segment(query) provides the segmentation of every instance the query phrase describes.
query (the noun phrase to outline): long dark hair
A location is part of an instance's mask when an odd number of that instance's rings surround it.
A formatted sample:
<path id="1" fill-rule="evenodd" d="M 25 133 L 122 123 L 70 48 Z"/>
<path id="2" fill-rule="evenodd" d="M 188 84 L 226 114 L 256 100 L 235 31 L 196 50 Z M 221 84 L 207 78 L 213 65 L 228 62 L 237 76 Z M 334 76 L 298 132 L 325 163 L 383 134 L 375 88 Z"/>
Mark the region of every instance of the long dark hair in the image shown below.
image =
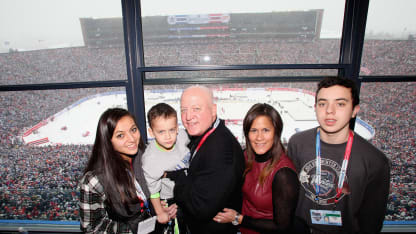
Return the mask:
<path id="1" fill-rule="evenodd" d="M 274 130 L 273 144 L 271 150 L 272 157 L 265 168 L 261 171 L 259 178 L 259 183 L 263 184 L 265 180 L 279 160 L 282 153 L 284 153 L 285 149 L 281 141 L 281 135 L 283 128 L 283 122 L 278 112 L 271 105 L 264 103 L 257 103 L 252 106 L 247 113 L 243 121 L 243 128 L 244 134 L 246 141 L 246 153 L 247 155 L 246 166 L 244 174 L 245 175 L 252 169 L 253 161 L 255 158 L 255 153 L 253 149 L 250 144 L 248 135 L 253 122 L 257 117 L 261 116 L 265 116 L 269 118 L 273 124 Z"/>
<path id="2" fill-rule="evenodd" d="M 122 117 L 129 116 L 136 122 L 134 116 L 130 114 L 127 110 L 119 108 L 112 108 L 105 111 L 101 116 L 98 123 L 95 140 L 90 158 L 84 171 L 84 174 L 92 170 L 99 177 L 105 192 L 108 204 L 112 207 L 117 206 L 116 204 L 122 204 L 124 205 L 138 203 L 139 201 L 136 192 L 136 188 L 134 182 L 134 173 L 132 172 L 130 163 L 123 159 L 119 152 L 114 150 L 111 140 L 115 129 L 118 122 Z M 139 143 L 139 153 L 144 151 L 145 145 L 141 137 Z"/>

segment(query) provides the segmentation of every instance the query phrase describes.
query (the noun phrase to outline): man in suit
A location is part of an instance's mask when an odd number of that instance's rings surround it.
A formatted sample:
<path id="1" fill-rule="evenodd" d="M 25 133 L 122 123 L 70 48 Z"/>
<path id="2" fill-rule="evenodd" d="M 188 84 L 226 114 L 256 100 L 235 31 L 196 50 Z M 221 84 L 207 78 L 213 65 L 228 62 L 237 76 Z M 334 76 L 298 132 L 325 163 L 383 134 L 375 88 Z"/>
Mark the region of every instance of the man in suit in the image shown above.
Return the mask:
<path id="1" fill-rule="evenodd" d="M 189 135 L 191 140 L 188 146 L 191 153 L 190 165 L 188 170 L 175 176 L 174 198 L 176 202 L 182 209 L 186 224 L 192 234 L 231 233 L 237 233 L 237 228 L 230 223 L 226 224 L 213 221 L 213 217 L 225 207 L 229 207 L 241 211 L 242 199 L 242 177 L 244 170 L 244 156 L 240 145 L 235 137 L 225 125 L 224 120 L 220 120 L 217 116 L 217 107 L 213 100 L 213 94 L 211 90 L 203 86 L 192 86 L 184 90 L 181 97 L 180 109 L 182 122 Z"/>

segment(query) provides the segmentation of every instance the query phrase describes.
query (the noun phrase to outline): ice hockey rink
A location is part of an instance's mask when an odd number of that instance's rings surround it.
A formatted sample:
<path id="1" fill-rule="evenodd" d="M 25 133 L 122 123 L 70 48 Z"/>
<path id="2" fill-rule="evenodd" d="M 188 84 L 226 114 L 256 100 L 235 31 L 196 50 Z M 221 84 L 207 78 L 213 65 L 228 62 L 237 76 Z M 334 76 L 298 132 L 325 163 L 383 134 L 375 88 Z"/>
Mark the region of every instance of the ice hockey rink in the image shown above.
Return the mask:
<path id="1" fill-rule="evenodd" d="M 217 105 L 217 113 L 220 118 L 225 120 L 227 126 L 234 134 L 240 143 L 244 143 L 242 124 L 242 120 L 249 109 L 253 104 L 261 102 L 274 106 L 281 116 L 284 124 L 282 138 L 283 143 L 287 143 L 289 139 L 294 133 L 314 127 L 318 125 L 315 115 L 314 108 L 314 93 L 306 90 L 291 88 L 231 88 L 227 89 L 218 89 L 214 90 L 214 95 Z M 99 117 L 106 109 L 116 107 L 127 108 L 126 94 L 123 91 L 98 94 L 86 97 L 65 108 L 59 112 L 52 115 L 34 126 L 29 126 L 23 130 L 21 138 L 24 143 L 36 146 L 40 146 L 70 144 L 93 144 L 95 139 L 96 129 Z M 168 103 L 178 111 L 178 115 L 180 127 L 183 127 L 180 120 L 179 103 L 182 90 L 178 89 L 173 90 L 167 89 L 165 90 L 145 90 L 146 114 L 150 107 L 160 102 Z M 355 125 L 355 131 L 366 139 L 371 139 L 374 135 L 374 130 L 372 126 L 358 118 Z"/>

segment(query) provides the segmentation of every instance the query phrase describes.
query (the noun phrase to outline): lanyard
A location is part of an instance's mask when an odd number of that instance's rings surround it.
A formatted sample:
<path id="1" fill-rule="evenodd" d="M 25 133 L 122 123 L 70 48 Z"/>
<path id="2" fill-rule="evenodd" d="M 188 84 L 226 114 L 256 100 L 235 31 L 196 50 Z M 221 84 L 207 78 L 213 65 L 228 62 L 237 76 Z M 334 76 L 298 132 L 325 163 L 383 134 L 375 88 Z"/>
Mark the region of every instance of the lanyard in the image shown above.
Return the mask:
<path id="1" fill-rule="evenodd" d="M 139 199 L 143 201 L 145 207 L 148 209 L 148 202 L 145 194 L 140 185 L 136 179 L 134 175 L 132 175 L 132 174 L 128 169 L 127 171 L 129 174 L 133 179 L 136 189 L 136 193 Z M 132 163 L 131 166 L 132 168 Z"/>
<path id="2" fill-rule="evenodd" d="M 345 151 L 341 169 L 339 176 L 335 201 L 336 204 L 342 193 L 342 189 L 344 182 L 346 174 L 348 164 L 351 152 L 352 145 L 353 141 L 353 133 L 350 129 L 346 148 Z M 320 131 L 318 128 L 317 132 L 316 141 L 316 181 L 315 179 L 316 185 L 316 193 L 315 200 L 316 200 L 320 199 L 318 197 L 320 192 L 321 178 L 321 160 L 320 139 Z"/>
<path id="3" fill-rule="evenodd" d="M 199 149 L 205 141 L 208 136 L 213 132 L 215 131 L 215 130 L 218 126 L 220 121 L 219 118 L 217 118 L 214 124 L 212 129 L 211 129 L 206 133 L 205 134 L 197 146 L 193 154 L 192 155 L 191 160 L 194 157 Z"/>
<path id="4" fill-rule="evenodd" d="M 143 204 L 147 211 L 150 212 L 148 204 L 148 201 L 140 185 L 136 179 L 134 178 L 133 177 L 136 189 L 136 193 L 140 200 L 141 199 L 143 202 Z"/>

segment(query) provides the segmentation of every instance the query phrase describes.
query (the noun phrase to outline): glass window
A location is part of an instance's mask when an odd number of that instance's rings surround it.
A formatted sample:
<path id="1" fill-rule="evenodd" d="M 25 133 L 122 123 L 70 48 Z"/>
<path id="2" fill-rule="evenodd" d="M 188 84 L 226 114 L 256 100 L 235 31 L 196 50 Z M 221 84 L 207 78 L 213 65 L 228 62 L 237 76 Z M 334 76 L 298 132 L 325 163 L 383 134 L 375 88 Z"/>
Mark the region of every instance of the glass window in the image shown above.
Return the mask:
<path id="1" fill-rule="evenodd" d="M 243 83 L 212 85 L 206 85 L 213 89 L 217 107 L 217 112 L 218 116 L 226 121 L 226 125 L 231 129 L 235 136 L 239 139 L 241 144 L 244 145 L 242 122 L 245 115 L 250 107 L 256 103 L 268 103 L 276 108 L 282 117 L 284 124 L 282 139 L 285 144 L 294 133 L 318 126 L 314 110 L 316 86 L 316 82 L 302 82 L 300 83 Z M 159 86 L 145 86 L 145 105 L 146 113 L 154 105 L 161 102 L 166 102 L 176 109 L 179 115 L 180 99 L 182 92 L 188 85 L 163 85 Z M 364 103 L 356 122 L 355 127 L 355 131 L 363 137 L 374 142 L 377 146 L 381 146 L 378 136 L 381 134 L 387 134 L 383 130 L 379 130 L 373 120 L 368 118 L 368 113 L 375 112 L 371 109 L 367 109 Z M 384 135 L 382 139 L 387 138 Z"/>
<path id="2" fill-rule="evenodd" d="M 371 142 L 386 154 L 390 159 L 392 164 L 391 171 L 391 191 L 390 193 L 386 221 L 409 220 L 416 220 L 416 211 L 415 206 L 416 192 L 416 162 L 415 158 L 416 152 L 415 138 L 416 132 L 416 96 L 414 95 L 416 88 L 416 82 L 411 82 L 407 83 L 363 83 L 361 88 L 360 99 L 360 110 L 358 117 L 369 124 L 374 132 Z"/>
<path id="3" fill-rule="evenodd" d="M 19 0 L 5 0 L 0 2 L 0 85 L 29 84 L 61 82 L 72 82 L 110 80 L 127 80 L 126 72 L 124 42 L 121 15 L 121 2 L 108 0 L 81 0 L 61 1 L 45 0 L 41 1 Z"/>
<path id="4" fill-rule="evenodd" d="M 416 98 L 413 94 L 416 87 L 415 82 L 409 83 L 363 83 L 361 88 L 360 103 L 361 108 L 355 124 L 355 131 L 383 151 L 392 162 L 391 175 L 391 192 L 389 198 L 386 221 L 392 221 L 415 220 L 415 190 L 416 166 L 415 155 L 416 151 L 414 139 L 416 132 L 415 124 Z M 292 134 L 317 126 L 314 108 L 314 100 L 316 88 L 316 82 L 303 82 L 301 83 L 266 83 L 209 85 L 214 91 L 216 99 L 218 116 L 226 121 L 227 125 L 243 146 L 245 142 L 242 127 L 242 121 L 247 111 L 254 103 L 265 102 L 274 106 L 281 114 L 284 124 L 282 139 L 285 145 Z M 183 90 L 187 85 L 145 86 L 146 113 L 154 105 L 160 102 L 165 102 L 173 106 L 179 113 L 180 97 Z M 177 117 L 182 128 L 180 116 Z"/>
<path id="5" fill-rule="evenodd" d="M 416 8 L 416 2 L 411 0 L 390 1 L 386 0 L 380 0 L 378 1 L 370 1 L 363 53 L 361 65 L 360 75 L 416 75 L 416 23 L 415 25 L 416 17 L 413 10 Z"/>
<path id="6" fill-rule="evenodd" d="M 262 64 L 303 64 L 326 63 L 338 63 L 345 1 L 335 1 L 328 0 L 316 2 L 301 0 L 283 2 L 262 0 L 253 2 L 229 1 L 224 2 L 219 0 L 209 1 L 188 1 L 182 0 L 171 2 L 156 0 L 141 0 L 143 23 L 144 51 L 146 66 L 163 66 L 212 64 L 217 65 Z M 211 60 L 205 60 L 208 56 Z"/>
<path id="7" fill-rule="evenodd" d="M 316 83 L 310 82 L 302 83 L 260 83 L 248 84 L 244 83 L 226 84 L 208 85 L 214 92 L 215 103 L 217 104 L 217 116 L 225 121 L 226 125 L 233 133 L 243 146 L 245 142 L 242 123 L 245 115 L 251 106 L 257 103 L 268 103 L 276 108 L 283 120 L 284 126 L 282 136 L 282 141 L 286 144 L 291 135 L 298 131 L 300 131 L 317 126 L 314 110 L 314 102 Z M 164 85 L 160 86 L 145 86 L 146 113 L 154 105 L 161 102 L 165 102 L 173 107 L 177 110 L 180 127 L 183 128 L 180 116 L 180 99 L 182 92 L 188 85 L 173 85 L 169 86 Z"/>
<path id="8" fill-rule="evenodd" d="M 0 120 L 0 173 L 0 219 L 19 220 L 79 220 L 77 185 L 90 154 L 95 135 L 98 119 L 102 112 L 110 107 L 120 107 L 127 108 L 126 97 L 124 88 L 101 88 L 99 89 L 83 89 L 11 92 L 0 92 L 0 100 L 2 104 L 0 108 L 1 115 Z"/>

